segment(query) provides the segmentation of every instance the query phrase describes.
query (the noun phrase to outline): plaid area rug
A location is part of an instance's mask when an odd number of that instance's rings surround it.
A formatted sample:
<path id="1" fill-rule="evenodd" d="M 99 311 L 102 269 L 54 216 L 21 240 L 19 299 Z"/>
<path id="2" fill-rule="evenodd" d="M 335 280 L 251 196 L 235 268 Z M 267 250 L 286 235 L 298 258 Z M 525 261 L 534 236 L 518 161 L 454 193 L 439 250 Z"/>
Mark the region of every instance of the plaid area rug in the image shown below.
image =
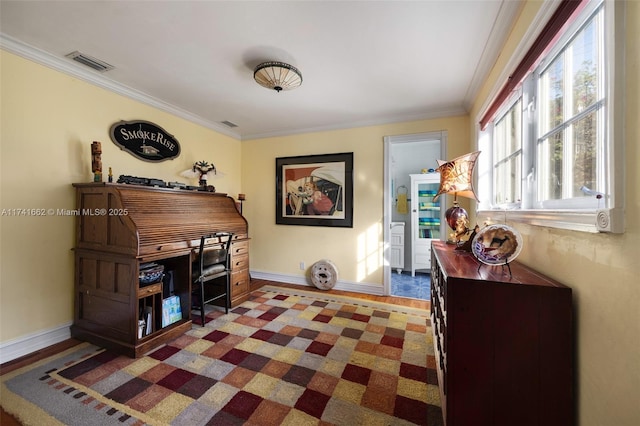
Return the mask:
<path id="1" fill-rule="evenodd" d="M 49 417 L 66 424 L 282 425 L 442 425 L 442 419 L 427 311 L 410 310 L 401 313 L 401 307 L 339 296 L 326 298 L 324 294 L 264 288 L 252 293 L 251 299 L 225 314 L 217 310 L 208 313 L 206 327 L 197 326 L 183 336 L 139 359 L 125 357 L 87 345 L 28 371 L 3 380 L 2 405 L 10 413 L 18 402 Z M 26 424 L 42 424 L 42 417 L 32 421 L 17 413 Z"/>

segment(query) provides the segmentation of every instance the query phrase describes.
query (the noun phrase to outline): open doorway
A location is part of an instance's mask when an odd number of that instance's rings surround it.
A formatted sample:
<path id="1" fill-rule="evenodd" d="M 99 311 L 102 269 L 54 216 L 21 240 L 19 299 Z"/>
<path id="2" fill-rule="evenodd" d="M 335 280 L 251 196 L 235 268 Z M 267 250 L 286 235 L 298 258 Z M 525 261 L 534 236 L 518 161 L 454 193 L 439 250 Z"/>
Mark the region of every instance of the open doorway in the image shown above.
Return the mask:
<path id="1" fill-rule="evenodd" d="M 446 158 L 447 131 L 440 131 L 417 134 L 384 137 L 384 210 L 383 231 L 384 245 L 384 294 L 424 299 L 429 299 L 430 276 L 424 270 L 411 274 L 411 266 L 413 259 L 411 239 L 414 231 L 411 218 L 412 208 L 410 175 L 437 168 L 437 160 Z"/>

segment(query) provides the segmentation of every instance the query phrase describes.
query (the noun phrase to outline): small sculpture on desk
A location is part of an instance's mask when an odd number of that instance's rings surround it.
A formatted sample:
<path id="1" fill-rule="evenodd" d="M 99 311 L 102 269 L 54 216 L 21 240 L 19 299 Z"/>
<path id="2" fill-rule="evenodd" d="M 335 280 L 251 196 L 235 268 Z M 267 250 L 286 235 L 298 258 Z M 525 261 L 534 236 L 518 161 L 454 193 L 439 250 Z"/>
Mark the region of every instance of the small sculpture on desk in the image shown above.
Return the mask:
<path id="1" fill-rule="evenodd" d="M 451 235 L 451 240 L 446 242 L 454 244 L 457 246 L 461 246 L 465 242 L 464 238 L 473 231 L 469 227 L 469 222 L 467 217 L 458 217 L 455 221 L 455 227 L 453 228 L 454 232 Z"/>
<path id="2" fill-rule="evenodd" d="M 94 174 L 94 182 L 102 182 L 102 171 L 101 152 L 102 154 L 101 146 L 101 142 L 95 141 L 91 144 L 92 164 L 92 171 Z"/>
<path id="3" fill-rule="evenodd" d="M 479 231 L 479 227 L 476 223 L 476 225 L 469 235 L 469 238 L 460 245 L 455 248 L 455 250 L 461 251 L 465 251 L 471 253 L 472 251 L 472 244 L 474 239 L 476 235 Z M 470 230 L 466 229 L 465 229 L 465 234 Z"/>
<path id="4" fill-rule="evenodd" d="M 191 169 L 183 171 L 180 175 L 189 178 L 198 178 L 201 190 L 209 192 L 215 192 L 215 187 L 211 185 L 207 185 L 208 174 L 213 171 L 213 174 L 217 174 L 217 172 L 214 163 L 209 163 L 205 161 L 196 161 Z"/>
<path id="5" fill-rule="evenodd" d="M 193 171 L 199 173 L 199 184 L 206 188 L 207 184 L 208 173 L 212 171 L 216 175 L 216 169 L 213 163 L 209 164 L 208 162 L 204 161 L 200 161 L 195 163 L 194 162 Z"/>

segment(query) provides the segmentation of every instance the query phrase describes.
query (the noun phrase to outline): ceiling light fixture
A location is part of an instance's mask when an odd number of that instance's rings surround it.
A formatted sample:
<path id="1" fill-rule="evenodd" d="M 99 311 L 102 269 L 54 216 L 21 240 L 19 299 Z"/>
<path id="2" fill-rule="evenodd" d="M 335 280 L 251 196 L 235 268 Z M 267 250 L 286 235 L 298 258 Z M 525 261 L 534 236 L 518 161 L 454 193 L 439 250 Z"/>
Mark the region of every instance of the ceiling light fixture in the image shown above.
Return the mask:
<path id="1" fill-rule="evenodd" d="M 302 83 L 302 76 L 300 71 L 291 65 L 282 62 L 273 61 L 261 63 L 254 69 L 254 78 L 257 83 L 266 88 L 275 90 L 279 92 L 283 90 L 291 90 L 299 87 Z"/>

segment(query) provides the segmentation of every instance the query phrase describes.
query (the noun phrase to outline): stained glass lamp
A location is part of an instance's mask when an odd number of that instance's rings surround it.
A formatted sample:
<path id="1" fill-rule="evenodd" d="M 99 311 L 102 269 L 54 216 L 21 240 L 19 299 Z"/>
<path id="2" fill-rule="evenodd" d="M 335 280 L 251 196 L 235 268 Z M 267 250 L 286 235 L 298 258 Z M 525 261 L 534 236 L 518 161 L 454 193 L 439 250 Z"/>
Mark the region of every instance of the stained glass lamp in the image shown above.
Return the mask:
<path id="1" fill-rule="evenodd" d="M 477 152 L 469 153 L 446 162 L 438 160 L 439 167 L 435 170 L 440 173 L 440 187 L 434 199 L 434 201 L 442 194 L 454 194 L 454 199 L 453 206 L 446 210 L 445 216 L 447 223 L 451 229 L 455 231 L 453 240 L 456 244 L 460 243 L 460 238 L 469 232 L 469 217 L 467 211 L 458 204 L 457 197 L 460 196 L 473 199 L 479 201 L 473 186 L 473 170 L 480 151 Z"/>

